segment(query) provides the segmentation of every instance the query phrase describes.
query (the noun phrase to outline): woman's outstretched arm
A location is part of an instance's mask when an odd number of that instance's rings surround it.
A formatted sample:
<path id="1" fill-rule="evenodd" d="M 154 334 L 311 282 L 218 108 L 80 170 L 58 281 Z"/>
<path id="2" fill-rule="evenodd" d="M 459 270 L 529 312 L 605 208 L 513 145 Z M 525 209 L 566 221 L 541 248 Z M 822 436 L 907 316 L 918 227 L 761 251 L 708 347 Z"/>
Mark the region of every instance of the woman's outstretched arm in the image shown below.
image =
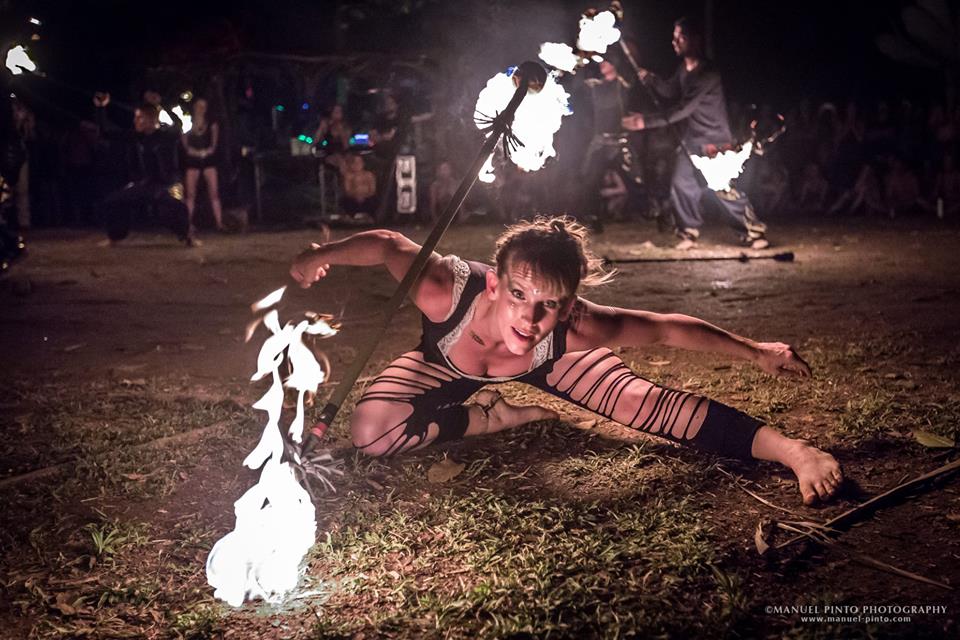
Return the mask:
<path id="1" fill-rule="evenodd" d="M 290 276 L 305 289 L 327 275 L 332 266 L 371 266 L 384 265 L 396 281 L 402 280 L 412 264 L 421 247 L 401 233 L 379 229 L 357 233 L 337 241 L 313 245 L 295 258 L 290 269 Z M 423 272 L 409 295 L 419 309 L 430 319 L 441 319 L 449 313 L 452 298 L 453 280 L 452 271 L 437 253 L 432 253 Z"/>
<path id="2" fill-rule="evenodd" d="M 601 347 L 638 347 L 656 344 L 695 351 L 719 353 L 750 361 L 766 372 L 775 375 L 811 376 L 811 369 L 789 344 L 777 342 L 759 342 L 737 335 L 697 318 L 680 314 L 663 314 L 598 305 L 579 298 L 572 316 L 571 330 L 568 335 L 568 349 L 572 351 Z"/>

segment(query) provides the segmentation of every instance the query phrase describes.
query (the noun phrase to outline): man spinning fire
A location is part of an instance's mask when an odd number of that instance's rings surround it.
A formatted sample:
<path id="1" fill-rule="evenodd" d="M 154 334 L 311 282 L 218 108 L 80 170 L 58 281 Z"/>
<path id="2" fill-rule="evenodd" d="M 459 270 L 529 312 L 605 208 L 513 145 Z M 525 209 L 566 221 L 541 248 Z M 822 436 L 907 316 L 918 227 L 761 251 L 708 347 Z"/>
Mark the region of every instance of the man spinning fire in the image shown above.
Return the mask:
<path id="1" fill-rule="evenodd" d="M 633 429 L 723 456 L 778 461 L 795 472 L 805 504 L 832 496 L 844 478 L 836 459 L 806 442 L 789 438 L 736 409 L 695 394 L 662 387 L 635 374 L 612 350 L 618 347 L 641 348 L 656 344 L 698 351 L 708 351 L 748 360 L 769 374 L 808 377 L 812 370 L 790 345 L 778 342 L 756 342 L 689 316 L 598 305 L 577 295 L 580 288 L 603 283 L 612 278 L 589 248 L 586 229 L 567 217 L 540 218 L 511 226 L 498 238 L 492 265 L 432 254 L 409 296 L 423 314 L 421 344 L 392 361 L 369 385 L 351 416 L 352 443 L 365 454 L 383 456 L 560 417 L 553 411 L 537 406 L 513 406 L 487 385 L 511 381 L 522 382 Z M 309 287 L 338 265 L 367 266 L 383 265 L 396 281 L 404 279 L 421 247 L 394 230 L 371 230 L 312 247 L 295 258 L 289 272 L 302 287 Z"/>
<path id="2" fill-rule="evenodd" d="M 676 124 L 682 127 L 680 147 L 675 165 L 671 188 L 671 197 L 677 216 L 677 234 L 681 237 L 676 249 L 688 250 L 695 247 L 700 234 L 705 205 L 715 209 L 739 232 L 744 243 L 754 249 L 767 249 L 766 225 L 759 220 L 747 196 L 735 187 L 718 193 L 706 187 L 702 177 L 693 165 L 687 154 L 711 156 L 732 146 L 734 142 L 729 124 L 721 78 L 703 53 L 703 32 L 699 24 L 689 18 L 681 18 L 674 23 L 672 47 L 682 62 L 669 80 L 663 80 L 642 67 L 638 71 L 638 77 L 651 91 L 658 102 L 663 99 L 669 106 L 669 112 L 664 114 L 631 113 L 623 118 L 623 128 L 633 131 Z"/>

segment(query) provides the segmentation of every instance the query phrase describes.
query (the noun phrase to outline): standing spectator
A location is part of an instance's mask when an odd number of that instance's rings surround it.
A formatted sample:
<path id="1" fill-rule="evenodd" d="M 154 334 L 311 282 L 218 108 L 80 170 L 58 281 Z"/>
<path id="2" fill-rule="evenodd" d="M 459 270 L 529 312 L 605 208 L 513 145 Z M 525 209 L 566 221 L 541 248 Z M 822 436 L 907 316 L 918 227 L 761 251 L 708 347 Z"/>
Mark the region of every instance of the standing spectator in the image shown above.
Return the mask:
<path id="1" fill-rule="evenodd" d="M 351 124 L 345 120 L 343 106 L 337 103 L 331 109 L 328 115 L 321 119 L 313 137 L 319 147 L 325 156 L 325 162 L 340 171 L 342 169 L 341 165 L 349 148 L 352 129 Z"/>
<path id="2" fill-rule="evenodd" d="M 454 195 L 458 185 L 453 176 L 452 168 L 449 162 L 443 161 L 438 165 L 434 181 L 431 183 L 429 193 L 429 203 L 431 220 L 437 220 Z"/>
<path id="3" fill-rule="evenodd" d="M 219 195 L 217 162 L 219 145 L 219 124 L 208 119 L 208 102 L 202 98 L 195 101 L 192 116 L 192 126 L 189 132 L 182 134 L 181 141 L 185 154 L 185 193 L 190 235 L 195 236 L 194 215 L 198 182 L 200 175 L 204 178 L 217 231 L 224 231 L 221 203 Z"/>
<path id="4" fill-rule="evenodd" d="M 97 175 L 96 164 L 97 146 L 99 142 L 99 131 L 95 123 L 85 120 L 69 131 L 63 139 L 61 156 L 64 164 L 65 192 L 65 206 L 68 222 L 83 226 L 91 225 L 94 221 L 94 203 L 97 198 Z"/>
<path id="5" fill-rule="evenodd" d="M 379 222 L 384 222 L 392 218 L 394 209 L 396 187 L 395 160 L 407 133 L 410 121 L 404 114 L 399 103 L 393 95 L 388 93 L 384 98 L 382 109 L 375 120 L 374 125 L 370 133 L 370 139 L 374 152 L 374 160 L 377 166 L 377 174 L 376 179 L 379 186 L 379 204 L 376 216 Z"/>

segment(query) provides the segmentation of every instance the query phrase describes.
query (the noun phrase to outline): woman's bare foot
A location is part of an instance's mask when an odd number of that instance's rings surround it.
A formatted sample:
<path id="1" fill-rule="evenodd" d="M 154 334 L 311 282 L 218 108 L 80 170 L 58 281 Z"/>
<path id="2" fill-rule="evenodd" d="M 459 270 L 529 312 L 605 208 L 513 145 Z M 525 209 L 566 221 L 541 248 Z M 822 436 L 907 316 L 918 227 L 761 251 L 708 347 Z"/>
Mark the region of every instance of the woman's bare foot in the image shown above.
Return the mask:
<path id="1" fill-rule="evenodd" d="M 471 412 L 468 434 L 490 433 L 512 428 L 535 421 L 555 419 L 559 417 L 556 412 L 537 406 L 515 406 L 508 403 L 497 390 L 483 389 L 475 394 Z"/>
<path id="2" fill-rule="evenodd" d="M 813 505 L 817 499 L 824 501 L 833 496 L 843 480 L 843 475 L 840 465 L 833 456 L 811 445 L 807 441 L 797 440 L 792 442 L 782 461 L 792 469 L 797 477 L 804 504 Z"/>

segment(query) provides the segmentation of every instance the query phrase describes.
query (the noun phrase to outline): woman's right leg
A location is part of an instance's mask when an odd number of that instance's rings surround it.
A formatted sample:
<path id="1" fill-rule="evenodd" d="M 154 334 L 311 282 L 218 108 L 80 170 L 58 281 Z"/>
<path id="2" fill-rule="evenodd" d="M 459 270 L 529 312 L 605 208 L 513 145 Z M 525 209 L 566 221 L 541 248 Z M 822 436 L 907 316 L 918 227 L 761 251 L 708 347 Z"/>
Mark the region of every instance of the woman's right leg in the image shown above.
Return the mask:
<path id="1" fill-rule="evenodd" d="M 184 188 L 185 190 L 185 200 L 188 216 L 189 233 L 192 233 L 194 228 L 193 219 L 194 214 L 198 180 L 200 174 L 200 170 L 195 168 L 187 168 L 185 172 Z"/>
<path id="2" fill-rule="evenodd" d="M 218 169 L 214 166 L 210 166 L 203 169 L 203 174 L 206 184 L 212 213 L 214 217 L 216 229 L 219 231 L 224 231 L 221 202 L 219 193 L 218 176 Z"/>
<path id="3" fill-rule="evenodd" d="M 448 368 L 424 361 L 422 351 L 413 351 L 402 355 L 392 362 L 376 377 L 358 402 L 351 418 L 351 433 L 354 446 L 364 453 L 373 456 L 390 456 L 399 452 L 421 448 L 433 443 L 454 441 L 464 437 L 494 432 L 543 419 L 555 418 L 557 414 L 538 407 L 515 407 L 502 400 L 496 391 L 485 389 L 476 394 L 477 403 L 463 404 L 467 399 L 484 386 L 483 382 L 465 378 Z"/>

